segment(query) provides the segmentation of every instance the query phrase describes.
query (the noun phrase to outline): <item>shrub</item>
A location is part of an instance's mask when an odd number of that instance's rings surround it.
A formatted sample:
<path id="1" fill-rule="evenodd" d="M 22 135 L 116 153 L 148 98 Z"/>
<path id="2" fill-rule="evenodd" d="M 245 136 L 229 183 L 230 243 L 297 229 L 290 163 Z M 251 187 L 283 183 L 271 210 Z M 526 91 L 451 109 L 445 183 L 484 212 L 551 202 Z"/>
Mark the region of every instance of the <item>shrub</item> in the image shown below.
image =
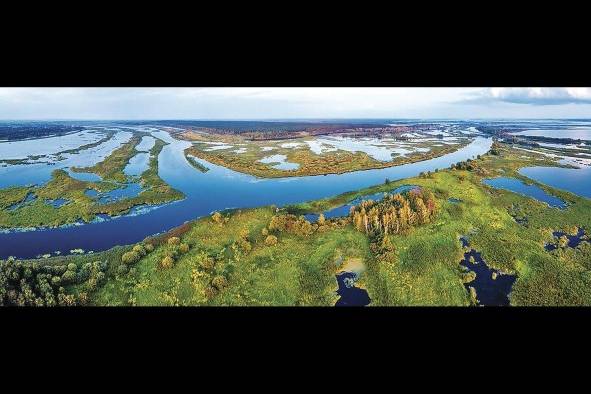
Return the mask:
<path id="1" fill-rule="evenodd" d="M 217 290 L 221 290 L 229 285 L 225 277 L 221 275 L 218 275 L 214 277 L 212 281 L 212 286 L 216 288 Z"/>
<path id="2" fill-rule="evenodd" d="M 172 237 L 168 239 L 167 242 L 168 245 L 179 245 L 180 243 L 180 238 L 178 237 Z"/>
<path id="3" fill-rule="evenodd" d="M 131 251 L 124 253 L 122 256 L 122 262 L 126 264 L 133 264 L 139 261 L 140 259 L 140 255 L 133 251 Z"/>
<path id="4" fill-rule="evenodd" d="M 263 236 L 267 236 L 268 234 L 268 230 L 265 226 L 261 231 L 261 233 Z"/>
<path id="5" fill-rule="evenodd" d="M 62 275 L 61 280 L 61 284 L 66 284 L 73 283 L 76 281 L 77 275 L 76 277 L 76 272 L 69 270 Z"/>
<path id="6" fill-rule="evenodd" d="M 204 293 L 207 299 L 211 299 L 217 295 L 218 291 L 215 287 L 211 286 L 209 286 L 204 289 Z"/>
<path id="7" fill-rule="evenodd" d="M 470 271 L 468 272 L 463 274 L 462 281 L 463 279 L 463 283 L 469 283 L 476 279 L 476 273 L 472 271 Z"/>
<path id="8" fill-rule="evenodd" d="M 151 253 L 154 249 L 154 245 L 150 243 L 148 243 L 144 245 L 145 250 L 149 253 Z"/>
<path id="9" fill-rule="evenodd" d="M 182 253 L 186 253 L 188 252 L 190 248 L 188 244 L 186 243 L 181 243 L 179 246 L 179 251 Z"/>
<path id="10" fill-rule="evenodd" d="M 161 268 L 166 269 L 172 268 L 174 265 L 174 258 L 168 255 L 164 257 L 160 264 Z"/>
<path id="11" fill-rule="evenodd" d="M 146 255 L 146 251 L 143 246 L 143 245 L 140 244 L 133 246 L 132 251 L 134 252 L 140 256 L 144 256 Z"/>
<path id="12" fill-rule="evenodd" d="M 77 270 L 77 265 L 73 263 L 71 263 L 67 265 L 67 270 L 76 272 Z"/>
<path id="13" fill-rule="evenodd" d="M 210 270 L 214 268 L 215 264 L 215 262 L 213 258 L 206 255 L 201 255 L 201 257 L 199 261 L 199 266 L 205 270 Z"/>
<path id="14" fill-rule="evenodd" d="M 222 215 L 218 212 L 214 212 L 212 216 L 212 219 L 214 222 L 219 224 L 223 222 L 223 220 Z"/>
<path id="15" fill-rule="evenodd" d="M 129 269 L 127 265 L 125 264 L 120 264 L 117 268 L 117 274 L 122 275 L 124 275 L 128 273 Z"/>
<path id="16" fill-rule="evenodd" d="M 268 235 L 265 240 L 265 244 L 268 246 L 272 246 L 276 245 L 278 241 L 276 236 L 272 235 Z"/>

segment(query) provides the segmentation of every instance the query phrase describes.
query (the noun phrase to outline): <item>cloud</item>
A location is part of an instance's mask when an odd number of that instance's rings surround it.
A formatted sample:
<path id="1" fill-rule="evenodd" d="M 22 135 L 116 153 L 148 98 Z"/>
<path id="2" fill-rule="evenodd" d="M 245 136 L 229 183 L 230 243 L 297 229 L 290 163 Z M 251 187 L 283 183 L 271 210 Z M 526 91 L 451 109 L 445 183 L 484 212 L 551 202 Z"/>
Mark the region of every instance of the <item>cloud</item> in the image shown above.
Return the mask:
<path id="1" fill-rule="evenodd" d="M 591 88 L 489 88 L 471 94 L 461 103 L 470 104 L 489 104 L 495 102 L 501 102 L 519 104 L 542 105 L 584 104 L 591 104 Z"/>

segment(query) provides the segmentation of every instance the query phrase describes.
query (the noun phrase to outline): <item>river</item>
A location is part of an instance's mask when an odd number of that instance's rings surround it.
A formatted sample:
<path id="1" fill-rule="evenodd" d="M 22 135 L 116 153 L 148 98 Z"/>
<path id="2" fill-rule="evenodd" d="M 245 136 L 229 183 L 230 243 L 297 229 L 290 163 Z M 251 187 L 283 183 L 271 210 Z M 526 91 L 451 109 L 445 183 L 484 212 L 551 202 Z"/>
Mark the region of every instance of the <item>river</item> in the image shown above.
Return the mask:
<path id="1" fill-rule="evenodd" d="M 468 145 L 452 153 L 425 161 L 381 169 L 360 171 L 337 175 L 314 176 L 268 179 L 261 179 L 203 161 L 197 160 L 211 170 L 204 173 L 196 170 L 186 161 L 183 152 L 191 143 L 174 139 L 166 131 L 150 129 L 152 135 L 171 143 L 164 147 L 159 157 L 159 175 L 173 187 L 183 192 L 187 196 L 184 200 L 168 204 L 139 215 L 120 217 L 96 223 L 32 231 L 0 233 L 0 258 L 11 256 L 22 258 L 32 258 L 39 255 L 58 252 L 68 255 L 72 249 L 82 249 L 86 251 L 102 251 L 115 246 L 136 243 L 148 236 L 164 232 L 191 220 L 228 208 L 248 208 L 273 204 L 280 206 L 328 197 L 382 183 L 385 179 L 396 180 L 416 176 L 421 172 L 447 168 L 452 164 L 487 152 L 493 143 L 491 138 L 477 137 Z"/>

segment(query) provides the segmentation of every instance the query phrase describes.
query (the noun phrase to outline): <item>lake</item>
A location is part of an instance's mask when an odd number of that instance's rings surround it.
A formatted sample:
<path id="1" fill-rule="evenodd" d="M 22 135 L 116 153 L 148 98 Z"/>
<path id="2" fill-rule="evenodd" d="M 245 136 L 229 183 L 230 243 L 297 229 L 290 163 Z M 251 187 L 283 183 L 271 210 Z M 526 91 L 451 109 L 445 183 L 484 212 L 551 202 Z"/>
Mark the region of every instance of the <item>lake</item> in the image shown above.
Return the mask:
<path id="1" fill-rule="evenodd" d="M 483 183 L 494 188 L 506 190 L 533 198 L 539 201 L 547 203 L 550 207 L 561 208 L 566 208 L 566 203 L 557 197 L 548 194 L 538 186 L 534 185 L 528 185 L 521 181 L 515 178 L 499 177 L 501 178 L 483 179 Z"/>
<path id="2" fill-rule="evenodd" d="M 542 183 L 555 188 L 571 192 L 580 196 L 591 198 L 591 166 L 586 166 L 582 165 L 579 169 L 548 167 L 526 167 L 519 170 L 519 173 L 538 182 Z"/>

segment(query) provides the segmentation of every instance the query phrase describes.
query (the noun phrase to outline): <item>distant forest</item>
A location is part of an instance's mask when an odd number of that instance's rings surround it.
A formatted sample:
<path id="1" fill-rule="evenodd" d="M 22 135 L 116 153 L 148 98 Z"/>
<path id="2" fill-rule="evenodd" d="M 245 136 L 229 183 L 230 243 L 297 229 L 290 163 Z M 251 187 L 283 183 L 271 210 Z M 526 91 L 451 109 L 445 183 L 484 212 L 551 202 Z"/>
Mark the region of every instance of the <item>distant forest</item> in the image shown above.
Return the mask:
<path id="1" fill-rule="evenodd" d="M 10 141 L 28 139 L 33 139 L 66 134 L 79 131 L 83 129 L 83 126 L 79 124 L 73 124 L 70 122 L 34 122 L 0 122 L 0 140 L 8 140 Z"/>
<path id="2" fill-rule="evenodd" d="M 364 120 L 354 120 L 345 122 L 323 121 L 230 121 L 217 121 L 179 120 L 163 120 L 144 122 L 150 124 L 183 128 L 189 127 L 193 128 L 214 129 L 218 132 L 233 133 L 238 134 L 248 132 L 282 131 L 286 132 L 303 131 L 307 131 L 313 129 L 331 129 L 355 127 L 368 127 L 385 126 L 386 124 L 382 122 L 375 122 Z"/>

